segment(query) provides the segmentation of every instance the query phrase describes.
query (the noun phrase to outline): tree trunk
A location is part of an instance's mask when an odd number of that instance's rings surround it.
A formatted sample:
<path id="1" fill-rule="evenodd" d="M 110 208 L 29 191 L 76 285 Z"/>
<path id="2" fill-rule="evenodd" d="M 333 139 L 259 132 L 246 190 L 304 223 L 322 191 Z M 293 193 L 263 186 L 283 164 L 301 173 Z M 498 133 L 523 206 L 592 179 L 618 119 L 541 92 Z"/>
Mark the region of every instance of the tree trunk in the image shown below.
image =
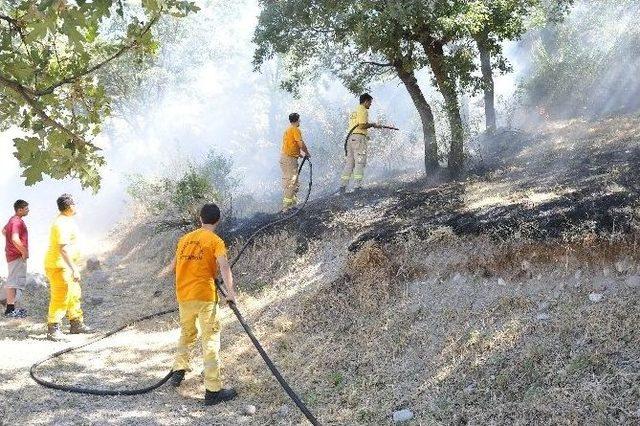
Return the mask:
<path id="1" fill-rule="evenodd" d="M 401 63 L 395 63 L 394 66 L 399 77 L 405 86 L 419 114 L 422 123 L 424 143 L 424 159 L 425 171 L 427 174 L 436 170 L 439 168 L 435 130 L 434 118 L 432 110 L 425 97 L 418 83 L 413 70 L 409 71 L 405 70 Z"/>
<path id="2" fill-rule="evenodd" d="M 451 136 L 451 143 L 448 161 L 448 166 L 451 172 L 457 175 L 462 171 L 464 163 L 464 135 L 462 122 L 457 95 L 455 78 L 450 74 L 444 53 L 442 43 L 430 38 L 422 42 L 423 47 L 428 57 L 431 69 L 435 77 L 437 86 L 444 99 L 446 112 L 449 120 Z"/>
<path id="3" fill-rule="evenodd" d="M 484 101 L 486 125 L 486 129 L 489 133 L 496 129 L 496 118 L 494 94 L 494 82 L 492 74 L 491 59 L 491 53 L 485 41 L 486 40 L 480 39 L 477 40 L 477 44 L 480 55 L 481 68 L 484 87 Z"/>

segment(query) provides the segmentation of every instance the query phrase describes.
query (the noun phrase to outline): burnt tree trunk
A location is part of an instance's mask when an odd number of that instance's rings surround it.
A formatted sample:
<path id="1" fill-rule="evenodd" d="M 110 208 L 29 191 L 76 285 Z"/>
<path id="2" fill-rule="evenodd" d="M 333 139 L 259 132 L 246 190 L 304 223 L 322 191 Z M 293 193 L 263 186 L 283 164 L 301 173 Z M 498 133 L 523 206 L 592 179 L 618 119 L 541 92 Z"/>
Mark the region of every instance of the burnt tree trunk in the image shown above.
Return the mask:
<path id="1" fill-rule="evenodd" d="M 437 87 L 444 98 L 445 108 L 450 127 L 451 138 L 451 142 L 448 160 L 448 167 L 453 174 L 458 174 L 462 171 L 464 163 L 464 133 L 457 94 L 455 77 L 450 71 L 444 53 L 442 42 L 428 38 L 422 42 L 423 47 L 427 55 L 431 69 L 435 77 Z"/>
<path id="2" fill-rule="evenodd" d="M 494 83 L 491 64 L 491 53 L 485 37 L 481 36 L 476 41 L 480 55 L 480 59 L 484 94 L 484 106 L 485 112 L 486 130 L 490 132 L 494 131 L 496 127 L 495 97 L 494 92 Z"/>
<path id="3" fill-rule="evenodd" d="M 424 143 L 424 163 L 426 173 L 431 173 L 439 168 L 437 145 L 433 112 L 424 95 L 418 83 L 413 70 L 407 71 L 402 65 L 402 63 L 395 63 L 394 66 L 398 76 L 403 83 L 409 94 L 419 114 L 422 124 Z"/>

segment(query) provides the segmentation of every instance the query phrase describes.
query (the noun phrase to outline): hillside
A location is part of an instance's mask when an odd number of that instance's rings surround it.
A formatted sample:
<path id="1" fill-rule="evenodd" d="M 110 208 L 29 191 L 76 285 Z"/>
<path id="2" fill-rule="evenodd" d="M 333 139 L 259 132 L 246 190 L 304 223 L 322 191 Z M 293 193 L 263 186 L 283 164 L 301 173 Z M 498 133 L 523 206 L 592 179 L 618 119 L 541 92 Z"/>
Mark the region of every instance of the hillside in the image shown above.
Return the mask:
<path id="1" fill-rule="evenodd" d="M 640 307 L 640 275 L 638 246 L 640 179 L 640 116 L 625 116 L 593 122 L 555 122 L 527 131 L 499 131 L 495 137 L 476 139 L 470 174 L 463 180 L 403 176 L 390 183 L 371 183 L 361 194 L 313 198 L 305 210 L 288 223 L 266 232 L 251 246 L 234 271 L 242 293 L 239 304 L 272 358 L 323 424 L 391 424 L 393 411 L 409 408 L 415 417 L 406 424 L 634 424 L 640 422 Z M 33 315 L 26 321 L 5 322 L 0 332 L 3 360 L 1 366 L 2 422 L 36 424 L 305 424 L 302 418 L 273 379 L 228 309 L 224 310 L 222 345 L 225 380 L 239 390 L 240 398 L 213 410 L 203 408 L 200 363 L 178 391 L 168 386 L 143 396 L 103 398 L 65 394 L 40 388 L 28 378 L 28 366 L 37 359 L 67 345 L 47 343 L 41 321 L 48 303 L 45 289 L 38 288 L 27 297 Z M 101 259 L 102 268 L 86 272 L 85 303 L 88 322 L 105 330 L 134 318 L 175 305 L 172 280 L 166 268 L 178 233 L 157 233 L 152 227 L 141 225 L 112 234 L 113 249 Z M 132 387 L 162 377 L 169 367 L 177 335 L 176 317 L 171 315 L 139 325 L 41 369 L 47 375 L 63 381 L 111 387 Z M 251 232 L 277 217 L 263 213 L 241 224 L 224 223 L 221 232 L 234 251 Z M 243 416 L 245 403 L 257 406 L 256 416 Z"/>

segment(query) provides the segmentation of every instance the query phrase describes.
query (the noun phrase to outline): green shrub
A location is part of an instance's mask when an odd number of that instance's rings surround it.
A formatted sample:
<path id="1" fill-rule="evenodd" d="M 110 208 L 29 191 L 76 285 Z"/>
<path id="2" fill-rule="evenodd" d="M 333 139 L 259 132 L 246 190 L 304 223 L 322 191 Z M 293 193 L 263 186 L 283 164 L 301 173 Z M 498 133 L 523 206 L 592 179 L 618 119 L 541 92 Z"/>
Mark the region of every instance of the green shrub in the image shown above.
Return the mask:
<path id="1" fill-rule="evenodd" d="M 636 77 L 640 72 L 640 31 L 637 23 L 640 18 L 640 11 L 635 0 L 612 0 L 608 2 L 578 2 L 565 22 L 541 30 L 533 47 L 531 69 L 522 82 L 520 95 L 527 106 L 536 108 L 538 113 L 544 117 L 563 118 L 583 117 L 592 118 L 622 112 L 630 112 L 640 109 L 640 80 Z"/>
<path id="2" fill-rule="evenodd" d="M 127 192 L 137 205 L 137 210 L 161 227 L 169 228 L 182 227 L 187 228 L 198 224 L 199 210 L 203 203 L 213 202 L 219 205 L 224 214 L 231 214 L 232 204 L 232 194 L 239 181 L 233 174 L 233 164 L 231 160 L 210 150 L 205 157 L 204 162 L 198 163 L 192 159 L 173 167 L 176 171 L 170 176 L 152 177 L 136 174 L 129 176 Z"/>

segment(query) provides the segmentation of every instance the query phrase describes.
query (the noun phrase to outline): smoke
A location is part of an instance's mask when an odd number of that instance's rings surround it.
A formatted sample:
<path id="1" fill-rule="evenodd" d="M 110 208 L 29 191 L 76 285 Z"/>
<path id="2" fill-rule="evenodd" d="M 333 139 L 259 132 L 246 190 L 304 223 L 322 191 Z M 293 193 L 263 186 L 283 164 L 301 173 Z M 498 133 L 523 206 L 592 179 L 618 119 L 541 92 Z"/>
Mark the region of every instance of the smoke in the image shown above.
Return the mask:
<path id="1" fill-rule="evenodd" d="M 614 0 L 605 2 L 580 1 L 575 4 L 564 21 L 530 32 L 519 44 L 517 54 L 521 61 L 523 71 L 519 77 L 521 107 L 530 118 L 532 110 L 539 119 L 556 119 L 577 118 L 593 119 L 615 114 L 634 112 L 640 110 L 640 81 L 637 77 L 640 73 L 640 30 L 637 25 L 640 15 L 637 0 Z"/>
<path id="2" fill-rule="evenodd" d="M 126 226 L 137 221 L 126 192 L 129 175 L 137 173 L 145 175 L 176 175 L 189 159 L 197 161 L 212 150 L 233 159 L 235 176 L 242 178 L 237 194 L 250 193 L 268 209 L 277 210 L 280 194 L 280 171 L 278 163 L 282 134 L 288 124 L 288 113 L 295 111 L 301 113 L 303 135 L 313 154 L 316 174 L 314 196 L 337 185 L 342 158 L 342 145 L 347 129 L 347 116 L 358 100 L 329 76 L 303 89 L 300 98 L 296 99 L 279 88 L 281 68 L 277 61 L 270 63 L 259 73 L 254 72 L 251 62 L 254 48 L 251 41 L 259 10 L 256 0 L 234 2 L 207 2 L 199 13 L 184 19 L 164 22 L 158 29 L 162 47 L 156 60 L 149 68 L 139 73 L 125 68 L 109 70 L 110 86 L 125 94 L 115 100 L 113 114 L 96 142 L 103 150 L 107 163 L 102 172 L 102 188 L 98 194 L 84 191 L 72 180 L 57 181 L 48 179 L 32 187 L 25 187 L 11 141 L 19 133 L 13 129 L 0 135 L 0 219 L 6 221 L 13 214 L 12 203 L 20 197 L 30 203 L 31 212 L 26 220 L 30 233 L 30 272 L 41 271 L 48 240 L 49 226 L 57 214 L 55 199 L 62 193 L 73 193 L 79 208 L 78 220 L 86 253 L 109 249 L 108 231 L 115 226 Z M 402 127 L 404 131 L 397 134 L 372 132 L 372 147 L 385 155 L 385 159 L 372 159 L 371 179 L 398 168 L 420 168 L 421 149 L 410 136 L 417 123 L 410 100 L 404 89 L 393 83 L 371 87 L 375 99 L 370 118 Z M 410 161 L 403 161 L 400 147 L 411 143 L 417 150 L 407 154 Z M 0 274 L 6 274 L 6 264 L 0 261 Z M 129 84 L 138 78 L 141 84 Z M 392 165 L 388 158 L 396 158 Z"/>
<path id="3" fill-rule="evenodd" d="M 283 66 L 275 59 L 256 74 L 251 65 L 254 48 L 251 41 L 259 10 L 256 0 L 232 2 L 208 2 L 199 13 L 182 20 L 167 20 L 158 29 L 162 47 L 156 60 L 143 72 L 129 70 L 131 75 L 110 75 L 111 86 L 124 93 L 114 103 L 114 111 L 97 143 L 103 148 L 108 164 L 102 171 L 103 185 L 97 196 L 82 190 L 76 182 L 47 180 L 33 187 L 24 186 L 10 140 L 19 134 L 13 129 L 0 135 L 0 212 L 5 220 L 11 216 L 13 202 L 19 197 L 31 202 L 31 212 L 27 219 L 31 240 L 31 271 L 41 271 L 49 225 L 57 213 L 54 198 L 65 191 L 75 195 L 79 208 L 79 221 L 88 253 L 108 248 L 104 237 L 119 222 L 121 227 L 137 221 L 125 190 L 131 173 L 166 176 L 179 174 L 187 159 L 198 160 L 212 150 L 234 160 L 234 176 L 242 179 L 235 193 L 252 195 L 262 210 L 277 210 L 280 193 L 280 173 L 278 162 L 282 133 L 288 124 L 288 114 L 295 111 L 301 114 L 303 135 L 313 154 L 316 177 L 313 197 L 336 188 L 339 179 L 348 114 L 358 100 L 329 75 L 303 88 L 298 100 L 278 88 Z M 519 126 L 519 117 L 529 118 L 531 109 L 545 108 L 546 114 L 600 115 L 640 106 L 639 56 L 640 36 L 635 24 L 640 16 L 632 1 L 616 0 L 615 7 L 583 1 L 578 3 L 564 23 L 529 32 L 521 42 L 505 44 L 504 51 L 514 67 L 513 73 L 495 77 L 499 122 Z M 398 172 L 421 172 L 423 151 L 419 120 L 407 92 L 396 79 L 371 86 L 374 103 L 370 111 L 371 119 L 401 127 L 400 133 L 371 131 L 372 140 L 368 182 L 384 181 Z M 432 85 L 430 73 L 424 69 L 416 76 L 436 114 L 437 134 L 444 145 L 449 135 L 441 98 Z M 469 133 L 483 131 L 483 109 L 481 96 L 462 99 Z M 510 114 L 515 99 L 523 105 L 525 114 Z M 589 68 L 589 58 L 596 60 L 596 67 Z M 0 273 L 6 273 L 4 262 L 0 262 Z"/>

